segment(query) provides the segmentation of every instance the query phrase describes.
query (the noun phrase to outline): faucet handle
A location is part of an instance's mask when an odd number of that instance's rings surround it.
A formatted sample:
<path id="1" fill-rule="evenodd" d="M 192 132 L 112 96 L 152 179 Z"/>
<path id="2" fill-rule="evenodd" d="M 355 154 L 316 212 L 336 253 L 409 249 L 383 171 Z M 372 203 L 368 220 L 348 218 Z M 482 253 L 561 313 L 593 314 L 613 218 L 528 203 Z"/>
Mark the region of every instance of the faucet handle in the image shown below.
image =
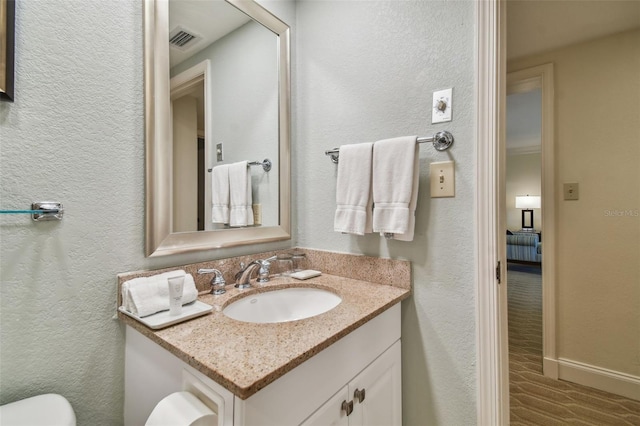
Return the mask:
<path id="1" fill-rule="evenodd" d="M 218 295 L 224 294 L 226 292 L 225 288 L 226 282 L 220 270 L 214 268 L 208 269 L 203 268 L 198 270 L 198 274 L 216 273 L 213 279 L 212 277 L 211 284 L 212 288 L 211 290 L 211 294 Z"/>

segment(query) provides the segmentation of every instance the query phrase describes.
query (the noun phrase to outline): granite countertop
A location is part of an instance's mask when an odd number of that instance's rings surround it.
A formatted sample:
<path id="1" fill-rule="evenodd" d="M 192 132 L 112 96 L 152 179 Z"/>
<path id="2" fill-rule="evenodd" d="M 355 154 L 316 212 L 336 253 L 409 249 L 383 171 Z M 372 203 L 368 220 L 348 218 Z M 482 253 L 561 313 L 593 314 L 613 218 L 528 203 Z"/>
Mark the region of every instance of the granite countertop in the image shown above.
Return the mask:
<path id="1" fill-rule="evenodd" d="M 273 278 L 263 285 L 252 283 L 256 288 L 245 290 L 235 289 L 232 284 L 227 285 L 227 293 L 218 297 L 202 292 L 197 300 L 215 307 L 213 313 L 159 330 L 153 330 L 121 312 L 117 313 L 120 320 L 134 328 L 185 362 L 223 386 L 242 399 L 246 399 L 300 364 L 357 328 L 410 295 L 410 289 L 324 274 L 318 277 L 303 281 L 283 277 Z M 253 293 L 267 291 L 274 287 L 321 287 L 338 294 L 343 300 L 337 307 L 325 313 L 306 319 L 282 323 L 262 324 L 242 322 L 226 317 L 221 310 L 234 301 Z"/>

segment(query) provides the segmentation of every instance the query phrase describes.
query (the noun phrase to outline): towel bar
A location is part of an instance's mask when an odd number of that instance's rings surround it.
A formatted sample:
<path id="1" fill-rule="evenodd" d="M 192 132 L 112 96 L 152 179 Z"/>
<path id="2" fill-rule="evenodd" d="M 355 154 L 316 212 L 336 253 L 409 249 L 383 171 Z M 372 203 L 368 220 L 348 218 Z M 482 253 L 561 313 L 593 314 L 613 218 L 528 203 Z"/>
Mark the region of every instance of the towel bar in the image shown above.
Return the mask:
<path id="1" fill-rule="evenodd" d="M 247 162 L 248 167 L 251 166 L 256 166 L 258 165 L 263 166 L 262 167 L 265 172 L 269 172 L 271 170 L 272 166 L 272 162 L 268 159 L 264 159 L 263 161 L 253 161 Z M 212 172 L 212 168 L 210 168 L 206 170 L 210 173 Z"/>
<path id="2" fill-rule="evenodd" d="M 417 138 L 417 143 L 425 143 L 432 142 L 435 149 L 439 151 L 443 151 L 448 149 L 452 145 L 454 141 L 454 137 L 450 132 L 446 131 L 441 131 L 430 137 L 421 137 Z M 325 155 L 330 156 L 332 162 L 337 164 L 339 159 L 339 148 L 333 148 L 325 151 Z"/>

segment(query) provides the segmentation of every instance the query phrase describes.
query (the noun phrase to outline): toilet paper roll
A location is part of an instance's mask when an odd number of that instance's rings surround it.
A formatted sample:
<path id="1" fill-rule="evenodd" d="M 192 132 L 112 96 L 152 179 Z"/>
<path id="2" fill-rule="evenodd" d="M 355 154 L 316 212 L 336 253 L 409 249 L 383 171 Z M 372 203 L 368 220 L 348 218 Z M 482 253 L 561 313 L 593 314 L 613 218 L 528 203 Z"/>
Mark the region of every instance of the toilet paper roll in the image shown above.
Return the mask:
<path id="1" fill-rule="evenodd" d="M 188 392 L 183 391 L 171 394 L 164 398 L 156 405 L 144 426 L 217 426 L 217 415 L 195 396 Z"/>

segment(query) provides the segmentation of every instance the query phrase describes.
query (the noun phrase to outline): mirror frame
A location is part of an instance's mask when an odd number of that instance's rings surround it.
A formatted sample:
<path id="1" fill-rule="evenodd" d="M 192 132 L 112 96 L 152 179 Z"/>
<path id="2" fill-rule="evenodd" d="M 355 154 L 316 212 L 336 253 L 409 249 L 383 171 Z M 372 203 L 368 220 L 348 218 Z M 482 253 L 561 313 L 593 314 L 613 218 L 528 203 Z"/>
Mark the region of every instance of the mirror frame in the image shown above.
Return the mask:
<path id="1" fill-rule="evenodd" d="M 147 257 L 160 256 L 290 239 L 290 139 L 291 135 L 290 82 L 290 27 L 253 0 L 224 0 L 275 33 L 278 38 L 278 66 L 279 174 L 279 225 L 215 230 L 171 233 L 172 144 L 167 143 L 171 135 L 170 104 L 170 87 L 168 33 L 168 0 L 143 0 L 144 4 L 145 151 L 145 193 L 146 197 L 145 252 Z"/>

